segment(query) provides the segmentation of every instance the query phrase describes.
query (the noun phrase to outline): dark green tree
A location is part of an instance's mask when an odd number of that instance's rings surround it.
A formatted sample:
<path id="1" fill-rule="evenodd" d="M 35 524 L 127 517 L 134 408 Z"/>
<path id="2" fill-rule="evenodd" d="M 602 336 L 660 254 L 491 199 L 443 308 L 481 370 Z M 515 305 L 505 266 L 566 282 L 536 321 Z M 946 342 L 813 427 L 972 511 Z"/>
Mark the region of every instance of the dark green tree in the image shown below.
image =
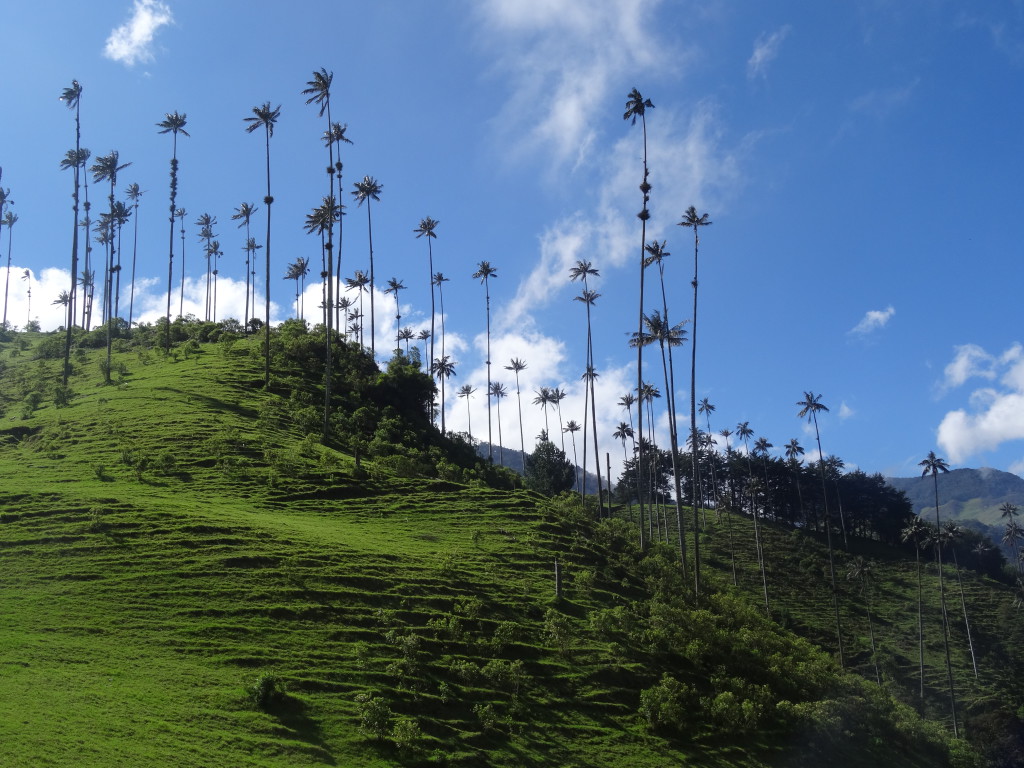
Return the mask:
<path id="1" fill-rule="evenodd" d="M 575 469 L 572 463 L 567 460 L 565 453 L 549 440 L 545 431 L 532 454 L 525 458 L 525 484 L 527 488 L 547 496 L 553 496 L 563 491 L 571 489 L 575 481 Z"/>

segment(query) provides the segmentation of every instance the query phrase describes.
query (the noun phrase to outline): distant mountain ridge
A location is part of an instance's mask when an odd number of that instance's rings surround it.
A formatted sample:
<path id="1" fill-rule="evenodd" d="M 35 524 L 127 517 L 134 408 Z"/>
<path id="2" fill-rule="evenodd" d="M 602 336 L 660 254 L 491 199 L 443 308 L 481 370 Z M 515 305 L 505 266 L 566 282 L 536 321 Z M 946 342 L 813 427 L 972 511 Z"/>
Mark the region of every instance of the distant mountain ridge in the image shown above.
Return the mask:
<path id="1" fill-rule="evenodd" d="M 977 469 L 956 469 L 946 473 L 941 473 L 938 479 L 938 488 L 941 517 L 961 520 L 976 520 L 987 525 L 1001 525 L 999 506 L 1008 502 L 1024 508 L 1024 477 L 988 467 Z M 935 492 L 933 478 L 929 475 L 909 478 L 886 478 L 889 484 L 906 493 L 917 514 L 934 514 Z"/>

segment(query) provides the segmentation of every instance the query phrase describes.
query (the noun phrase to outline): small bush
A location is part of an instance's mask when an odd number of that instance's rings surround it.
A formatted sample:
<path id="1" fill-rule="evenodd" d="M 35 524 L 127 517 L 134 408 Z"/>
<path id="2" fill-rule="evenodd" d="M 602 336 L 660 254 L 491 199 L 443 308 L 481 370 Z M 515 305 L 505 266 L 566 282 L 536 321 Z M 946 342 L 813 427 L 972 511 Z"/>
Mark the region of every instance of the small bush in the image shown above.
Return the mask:
<path id="1" fill-rule="evenodd" d="M 393 719 L 393 714 L 391 708 L 384 700 L 369 693 L 361 693 L 355 697 L 360 725 L 360 731 L 369 738 L 380 740 L 388 736 L 391 731 L 391 723 Z"/>
<path id="2" fill-rule="evenodd" d="M 252 705 L 258 709 L 266 711 L 281 701 L 284 695 L 284 690 L 281 681 L 274 675 L 270 673 L 263 673 L 247 690 L 248 698 Z"/>
<path id="3" fill-rule="evenodd" d="M 423 738 L 423 734 L 422 730 L 415 719 L 407 717 L 403 717 L 396 722 L 391 733 L 391 738 L 402 752 L 407 753 L 414 752 Z"/>

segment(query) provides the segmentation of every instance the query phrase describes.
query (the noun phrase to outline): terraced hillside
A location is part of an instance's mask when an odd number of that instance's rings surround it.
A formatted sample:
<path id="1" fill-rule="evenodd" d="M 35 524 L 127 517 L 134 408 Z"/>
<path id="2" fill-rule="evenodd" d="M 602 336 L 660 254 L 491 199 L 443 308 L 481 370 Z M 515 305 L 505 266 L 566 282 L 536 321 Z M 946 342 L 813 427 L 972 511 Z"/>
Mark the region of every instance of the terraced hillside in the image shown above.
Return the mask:
<path id="1" fill-rule="evenodd" d="M 800 765 L 824 758 L 840 765 L 942 765 L 971 756 L 968 747 L 892 698 L 912 677 L 914 659 L 895 636 L 909 627 L 913 564 L 888 556 L 903 580 L 880 589 L 878 627 L 889 684 L 886 690 L 839 672 L 830 655 L 760 615 L 751 546 L 737 546 L 740 588 L 731 587 L 723 524 L 708 520 L 712 592 L 695 604 L 667 546 L 640 554 L 631 527 L 620 521 L 594 522 L 569 500 L 552 503 L 525 491 L 497 491 L 481 483 L 395 476 L 392 464 L 365 459 L 359 468 L 348 453 L 322 446 L 288 419 L 287 393 L 262 390 L 254 342 L 181 345 L 169 358 L 141 347 L 114 353 L 114 384 L 103 385 L 99 350 L 77 352 L 70 396 L 57 388 L 58 361 L 34 357 L 40 338 L 20 337 L 2 345 L 0 440 L 0 764 L 15 766 L 202 765 L 206 766 L 389 765 L 541 766 Z M 772 588 L 776 619 L 828 646 L 827 593 L 805 578 L 820 567 L 821 549 L 812 538 L 771 530 L 766 545 L 781 586 Z M 990 636 L 985 641 L 986 696 L 1000 690 L 995 662 L 1006 647 Z M 977 581 L 968 586 L 998 614 L 1006 593 Z M 928 714 L 941 718 L 941 681 L 929 679 Z M 862 642 L 850 642 L 860 671 L 868 667 Z M 732 518 L 738 541 L 750 534 L 745 518 Z M 843 616 L 852 628 L 863 614 L 851 603 Z M 929 675 L 938 669 L 934 636 L 929 639 Z M 556 597 L 555 560 L 560 568 L 562 595 Z"/>

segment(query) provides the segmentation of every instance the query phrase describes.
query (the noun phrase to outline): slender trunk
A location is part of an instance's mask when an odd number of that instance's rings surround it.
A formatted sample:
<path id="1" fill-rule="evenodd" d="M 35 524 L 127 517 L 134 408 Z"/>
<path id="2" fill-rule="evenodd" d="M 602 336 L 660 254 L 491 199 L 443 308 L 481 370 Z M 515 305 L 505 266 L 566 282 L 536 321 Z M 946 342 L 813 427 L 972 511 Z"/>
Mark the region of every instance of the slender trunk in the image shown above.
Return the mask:
<path id="1" fill-rule="evenodd" d="M 265 261 L 266 265 L 265 274 L 265 323 L 264 327 L 265 355 L 265 387 L 269 387 L 270 379 L 270 312 L 271 230 L 271 211 L 273 200 L 271 193 L 270 157 L 269 150 L 270 128 L 268 123 L 266 129 L 266 164 L 267 194 L 264 201 L 267 211 L 267 228 L 265 248 Z"/>
<path id="2" fill-rule="evenodd" d="M 8 246 L 7 263 L 5 283 L 4 308 L 3 321 L 3 328 L 7 329 L 7 311 L 8 303 L 9 281 L 11 265 L 11 254 L 12 232 L 12 228 L 8 226 Z"/>
<path id="3" fill-rule="evenodd" d="M 641 187 L 643 198 L 641 217 L 642 232 L 640 254 L 639 301 L 638 324 L 638 339 L 643 339 L 644 299 L 645 267 L 646 223 L 648 216 L 647 205 L 649 198 L 647 155 L 647 140 L 645 116 L 641 115 L 643 135 L 643 179 Z M 644 465 L 643 428 L 643 407 L 638 407 L 637 430 L 641 437 L 637 456 L 638 476 L 642 478 Z M 642 398 L 643 386 L 643 344 L 637 344 L 637 396 Z M 644 528 L 644 507 L 642 490 L 638 487 L 638 496 L 640 543 L 641 552 L 645 549 Z"/>
<path id="4" fill-rule="evenodd" d="M 867 580 L 862 577 L 862 585 L 864 590 L 867 610 L 867 617 L 872 658 L 877 684 L 881 685 L 880 671 L 879 670 L 873 629 L 870 592 L 868 586 Z"/>
<path id="5" fill-rule="evenodd" d="M 487 371 L 487 403 L 488 425 L 488 461 L 493 464 L 493 448 L 491 416 L 491 357 L 490 340 L 491 336 L 490 329 L 490 311 L 489 282 L 485 276 L 486 316 L 487 346 L 487 357 L 486 361 Z"/>
<path id="6" fill-rule="evenodd" d="M 137 255 L 138 214 L 138 203 L 136 202 L 134 206 L 134 219 L 132 273 L 130 293 L 130 300 L 128 324 L 130 330 L 133 320 L 134 288 L 136 271 Z M 173 238 L 173 214 L 172 216 L 172 240 Z M 169 297 L 170 295 L 170 277 L 169 279 Z"/>
<path id="7" fill-rule="evenodd" d="M 519 378 L 519 372 L 516 371 L 517 396 L 521 442 L 521 457 L 523 461 L 523 468 L 525 473 L 525 444 L 523 428 L 523 423 L 521 403 L 521 392 Z M 442 306 L 442 325 L 443 323 L 443 304 Z M 442 355 L 444 351 L 443 348 L 443 337 L 442 340 Z M 443 410 L 442 412 L 442 420 L 443 418 Z"/>
<path id="8" fill-rule="evenodd" d="M 368 230 L 369 246 L 370 268 L 370 286 L 371 322 L 371 353 L 375 360 L 375 317 L 374 300 L 375 278 L 373 250 L 372 235 L 371 201 L 369 196 L 367 196 Z"/>
<path id="9" fill-rule="evenodd" d="M 959 590 L 965 626 L 974 674 L 976 679 L 978 678 L 978 671 L 968 615 L 961 575 L 955 550 L 951 543 L 951 549 L 953 556 L 955 569 Z"/>
<path id="10" fill-rule="evenodd" d="M 185 244 L 185 234 L 184 215 L 182 215 L 180 225 L 181 249 L 181 279 L 179 299 L 179 317 L 183 317 L 183 303 L 185 276 L 185 259 L 186 255 Z"/>
<path id="11" fill-rule="evenodd" d="M 426 360 L 431 361 L 434 359 L 435 315 L 436 317 L 435 303 L 435 294 L 433 276 L 433 272 L 431 235 L 428 233 L 426 237 L 428 245 L 428 259 L 429 273 L 428 277 L 431 290 L 431 314 L 430 337 L 429 356 Z M 433 401 L 432 400 L 430 414 L 431 424 L 433 425 L 435 421 L 436 415 L 434 411 Z"/>
<path id="12" fill-rule="evenodd" d="M 939 588 L 940 604 L 943 626 L 943 638 L 948 684 L 951 702 L 954 737 L 958 737 L 958 731 L 956 703 L 949 646 L 949 625 L 945 599 L 941 547 L 938 539 L 936 536 L 935 551 Z M 941 531 L 938 490 L 937 485 L 937 471 L 932 470 L 936 511 L 936 533 Z"/>
<path id="13" fill-rule="evenodd" d="M 923 628 L 923 589 L 922 572 L 920 560 L 920 548 L 919 544 L 915 539 L 914 543 L 915 549 L 915 557 L 918 587 L 918 624 L 919 646 L 919 697 L 923 703 L 924 697 L 924 651 Z"/>
<path id="14" fill-rule="evenodd" d="M 170 352 L 170 311 L 173 277 L 174 226 L 176 217 L 177 166 L 176 153 L 176 131 L 174 134 L 173 151 L 171 163 L 170 198 L 169 223 L 169 250 L 168 273 L 168 290 L 167 297 L 165 337 L 165 351 Z"/>
<path id="15" fill-rule="evenodd" d="M 696 420 L 695 378 L 697 339 L 698 255 L 698 242 L 697 229 L 695 225 L 694 275 L 692 283 L 694 312 L 691 339 L 691 377 L 690 408 L 692 479 L 695 500 L 697 496 L 697 488 L 699 483 L 698 470 L 698 446 Z M 695 503 L 693 511 L 695 577 L 695 594 L 700 594 L 700 562 L 698 520 L 698 511 Z"/>
<path id="16" fill-rule="evenodd" d="M 839 610 L 838 593 L 835 576 L 833 548 L 831 533 L 831 521 L 827 499 L 827 489 L 824 471 L 824 455 L 821 448 L 820 439 L 816 417 L 816 413 L 811 411 L 814 420 L 819 459 L 819 468 L 822 484 L 825 525 L 829 559 L 829 570 L 838 646 L 839 659 L 841 668 L 845 667 L 844 651 Z"/>
<path id="17" fill-rule="evenodd" d="M 327 441 L 329 433 L 329 419 L 332 393 L 333 365 L 332 354 L 333 350 L 334 302 L 333 234 L 334 216 L 332 212 L 327 233 L 326 253 L 327 283 L 325 306 L 326 328 L 326 354 L 324 379 L 325 383 L 324 407 L 322 429 L 323 440 Z M 329 162 L 327 170 L 329 179 L 329 195 L 325 200 L 333 203 L 334 193 L 334 141 L 328 138 Z M 329 93 L 326 103 L 328 123 L 328 137 L 332 128 Z M 340 199 L 336 202 L 341 205 Z"/>
<path id="18" fill-rule="evenodd" d="M 75 315 L 75 301 L 77 294 L 78 262 L 78 251 L 79 247 L 78 234 L 80 169 L 80 107 L 76 100 L 76 137 L 74 179 L 73 212 L 74 217 L 71 268 L 71 284 L 69 296 L 62 377 L 62 385 L 67 386 L 70 373 L 70 352 L 72 340 L 72 331 Z M 11 232 L 9 227 L 8 233 L 9 247 L 8 270 L 8 280 L 10 265 L 10 244 Z M 7 297 L 5 288 L 5 302 L 4 321 L 6 324 L 6 305 Z"/>

